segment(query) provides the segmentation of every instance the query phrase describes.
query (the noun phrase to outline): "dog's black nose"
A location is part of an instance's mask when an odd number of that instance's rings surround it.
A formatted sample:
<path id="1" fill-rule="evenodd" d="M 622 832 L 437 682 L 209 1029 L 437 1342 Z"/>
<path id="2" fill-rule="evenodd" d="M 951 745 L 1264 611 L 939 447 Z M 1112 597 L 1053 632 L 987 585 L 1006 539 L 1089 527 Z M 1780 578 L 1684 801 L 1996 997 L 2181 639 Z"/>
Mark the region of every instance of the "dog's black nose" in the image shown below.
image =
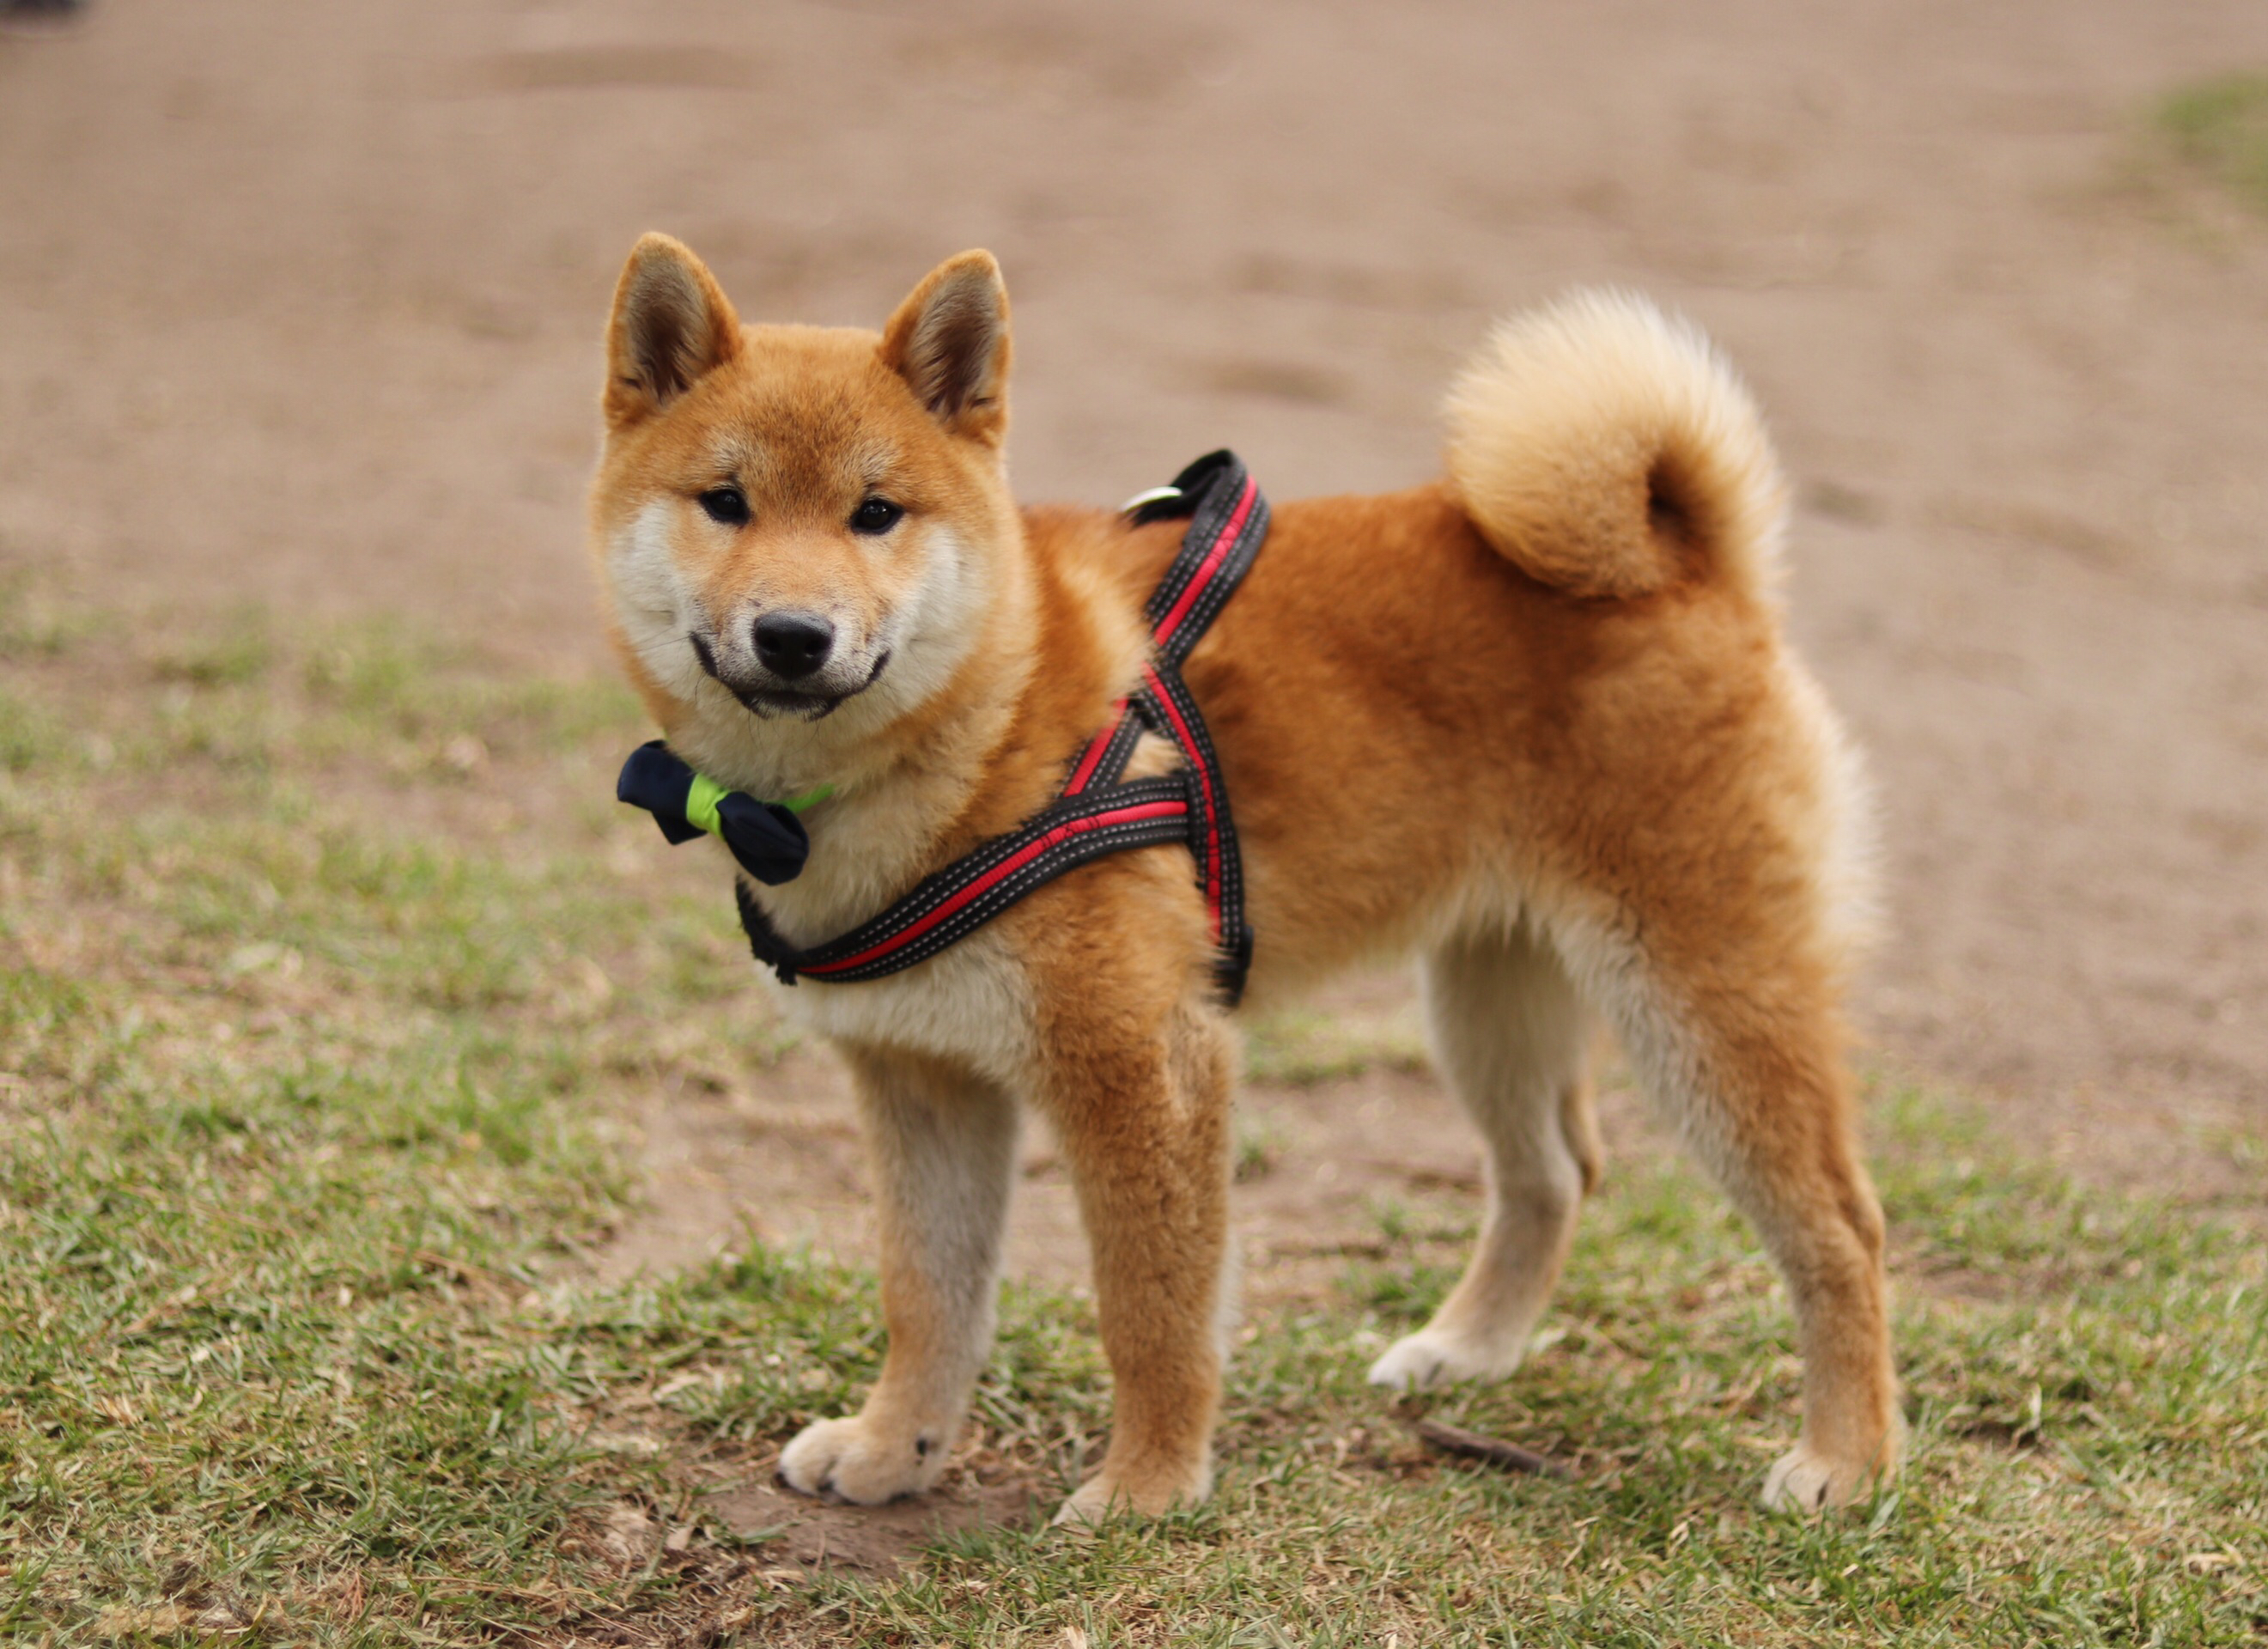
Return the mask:
<path id="1" fill-rule="evenodd" d="M 797 680 L 814 673 L 827 660 L 832 647 L 835 629 L 828 619 L 807 613 L 785 612 L 768 614 L 757 621 L 753 630 L 757 657 L 765 668 L 784 680 Z"/>

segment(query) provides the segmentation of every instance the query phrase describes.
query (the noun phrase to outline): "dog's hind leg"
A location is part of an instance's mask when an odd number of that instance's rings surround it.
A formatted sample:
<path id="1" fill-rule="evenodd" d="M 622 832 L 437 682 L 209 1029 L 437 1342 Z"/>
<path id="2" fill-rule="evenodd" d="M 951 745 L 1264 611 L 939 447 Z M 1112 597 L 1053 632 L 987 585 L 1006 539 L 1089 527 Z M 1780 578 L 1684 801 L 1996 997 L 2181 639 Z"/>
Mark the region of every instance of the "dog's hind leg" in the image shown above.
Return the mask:
<path id="1" fill-rule="evenodd" d="M 803 1492 L 873 1505 L 930 1488 L 946 1463 L 991 1341 L 996 1316 L 1003 1226 L 1009 1195 L 1018 1128 L 1016 1104 L 1008 1095 L 932 1060 L 846 1048 L 864 1113 L 879 1198 L 882 1303 L 889 1340 L 883 1369 L 859 1414 L 810 1424 L 786 1446 L 778 1467 L 783 1482 Z"/>
<path id="2" fill-rule="evenodd" d="M 1805 1369 L 1802 1435 L 1770 1471 L 1763 1495 L 1768 1506 L 1810 1509 L 1848 1502 L 1895 1471 L 1902 1432 L 1888 1329 L 1882 1214 L 1856 1146 L 1852 1097 L 1831 968 L 1805 958 L 1804 935 L 1727 920 L 1700 924 L 1665 900 L 1616 937 L 1579 926 L 1562 939 L 1580 979 L 1611 1021 L 1644 1086 L 1756 1228 L 1786 1280 L 1794 1307 Z"/>
<path id="3" fill-rule="evenodd" d="M 1486 1147 L 1487 1212 L 1480 1239 L 1461 1281 L 1425 1327 L 1393 1345 L 1368 1371 L 1373 1383 L 1403 1388 L 1505 1376 L 1517 1366 L 1564 1265 L 1582 1196 L 1597 1181 L 1599 1157 L 1586 1070 L 1588 1020 L 1560 960 L 1531 928 L 1463 934 L 1438 947 L 1424 962 L 1425 993 L 1437 1057 L 1452 1087 L 1482 1132 Z"/>

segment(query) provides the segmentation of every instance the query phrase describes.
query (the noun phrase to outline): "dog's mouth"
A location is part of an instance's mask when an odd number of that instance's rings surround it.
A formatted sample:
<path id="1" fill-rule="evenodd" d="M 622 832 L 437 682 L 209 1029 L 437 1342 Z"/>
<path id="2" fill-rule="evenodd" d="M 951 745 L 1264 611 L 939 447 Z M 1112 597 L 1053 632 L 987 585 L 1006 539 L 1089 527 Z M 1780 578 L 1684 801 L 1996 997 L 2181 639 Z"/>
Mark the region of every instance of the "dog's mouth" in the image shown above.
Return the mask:
<path id="1" fill-rule="evenodd" d="M 701 635 L 689 633 L 688 638 L 703 671 L 727 688 L 746 709 L 765 719 L 791 716 L 811 721 L 820 720 L 878 681 L 892 655 L 889 649 L 880 651 L 864 680 L 846 689 L 832 692 L 744 687 L 727 679 L 719 671 L 711 648 Z"/>

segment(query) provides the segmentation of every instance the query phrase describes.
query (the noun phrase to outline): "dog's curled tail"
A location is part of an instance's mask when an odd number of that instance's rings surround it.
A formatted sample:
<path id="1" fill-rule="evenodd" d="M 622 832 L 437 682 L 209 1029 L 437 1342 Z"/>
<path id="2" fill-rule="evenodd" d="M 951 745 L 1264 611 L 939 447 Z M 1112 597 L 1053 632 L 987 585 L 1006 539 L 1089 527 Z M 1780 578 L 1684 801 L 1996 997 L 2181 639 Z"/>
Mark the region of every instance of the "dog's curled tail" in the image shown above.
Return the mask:
<path id="1" fill-rule="evenodd" d="M 1687 577 L 1725 581 L 1765 598 L 1776 588 L 1786 490 L 1759 410 L 1744 386 L 1698 329 L 1629 292 L 1587 290 L 1499 324 L 1484 350 L 1458 379 L 1447 404 L 1448 473 L 1469 518 L 1498 553 L 1536 580 L 1579 597 L 1631 598 L 1655 592 Z"/>

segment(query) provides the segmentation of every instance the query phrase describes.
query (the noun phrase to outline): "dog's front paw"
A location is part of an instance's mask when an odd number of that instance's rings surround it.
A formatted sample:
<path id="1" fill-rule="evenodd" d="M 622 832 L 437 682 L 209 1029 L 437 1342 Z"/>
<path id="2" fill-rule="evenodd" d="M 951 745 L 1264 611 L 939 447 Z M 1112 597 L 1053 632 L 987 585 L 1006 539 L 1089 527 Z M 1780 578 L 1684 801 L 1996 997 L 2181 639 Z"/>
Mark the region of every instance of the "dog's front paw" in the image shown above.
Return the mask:
<path id="1" fill-rule="evenodd" d="M 1430 1327 L 1397 1342 L 1373 1363 L 1366 1374 L 1369 1383 L 1401 1391 L 1422 1390 L 1460 1381 L 1498 1380 L 1508 1375 L 1520 1366 L 1521 1347 L 1515 1343 L 1509 1351 L 1488 1345 L 1477 1345 Z"/>
<path id="2" fill-rule="evenodd" d="M 787 1486 L 804 1494 L 874 1505 L 932 1488 L 945 1465 L 946 1439 L 932 1432 L 895 1430 L 873 1424 L 862 1416 L 814 1422 L 796 1436 L 781 1454 L 777 1475 Z"/>
<path id="3" fill-rule="evenodd" d="M 1801 1443 L 1779 1458 L 1769 1471 L 1761 1498 L 1767 1510 L 1810 1513 L 1846 1505 L 1866 1495 L 1879 1470 L 1873 1461 L 1837 1461 L 1817 1454 Z"/>
<path id="4" fill-rule="evenodd" d="M 1121 1474 L 1108 1468 L 1088 1480 L 1063 1504 L 1051 1520 L 1057 1527 L 1091 1528 L 1115 1515 L 1130 1513 L 1145 1516 L 1158 1515 L 1176 1505 L 1189 1506 L 1201 1503 L 1211 1494 L 1211 1476 L 1209 1463 L 1184 1471 L 1155 1470 L 1138 1475 Z"/>

